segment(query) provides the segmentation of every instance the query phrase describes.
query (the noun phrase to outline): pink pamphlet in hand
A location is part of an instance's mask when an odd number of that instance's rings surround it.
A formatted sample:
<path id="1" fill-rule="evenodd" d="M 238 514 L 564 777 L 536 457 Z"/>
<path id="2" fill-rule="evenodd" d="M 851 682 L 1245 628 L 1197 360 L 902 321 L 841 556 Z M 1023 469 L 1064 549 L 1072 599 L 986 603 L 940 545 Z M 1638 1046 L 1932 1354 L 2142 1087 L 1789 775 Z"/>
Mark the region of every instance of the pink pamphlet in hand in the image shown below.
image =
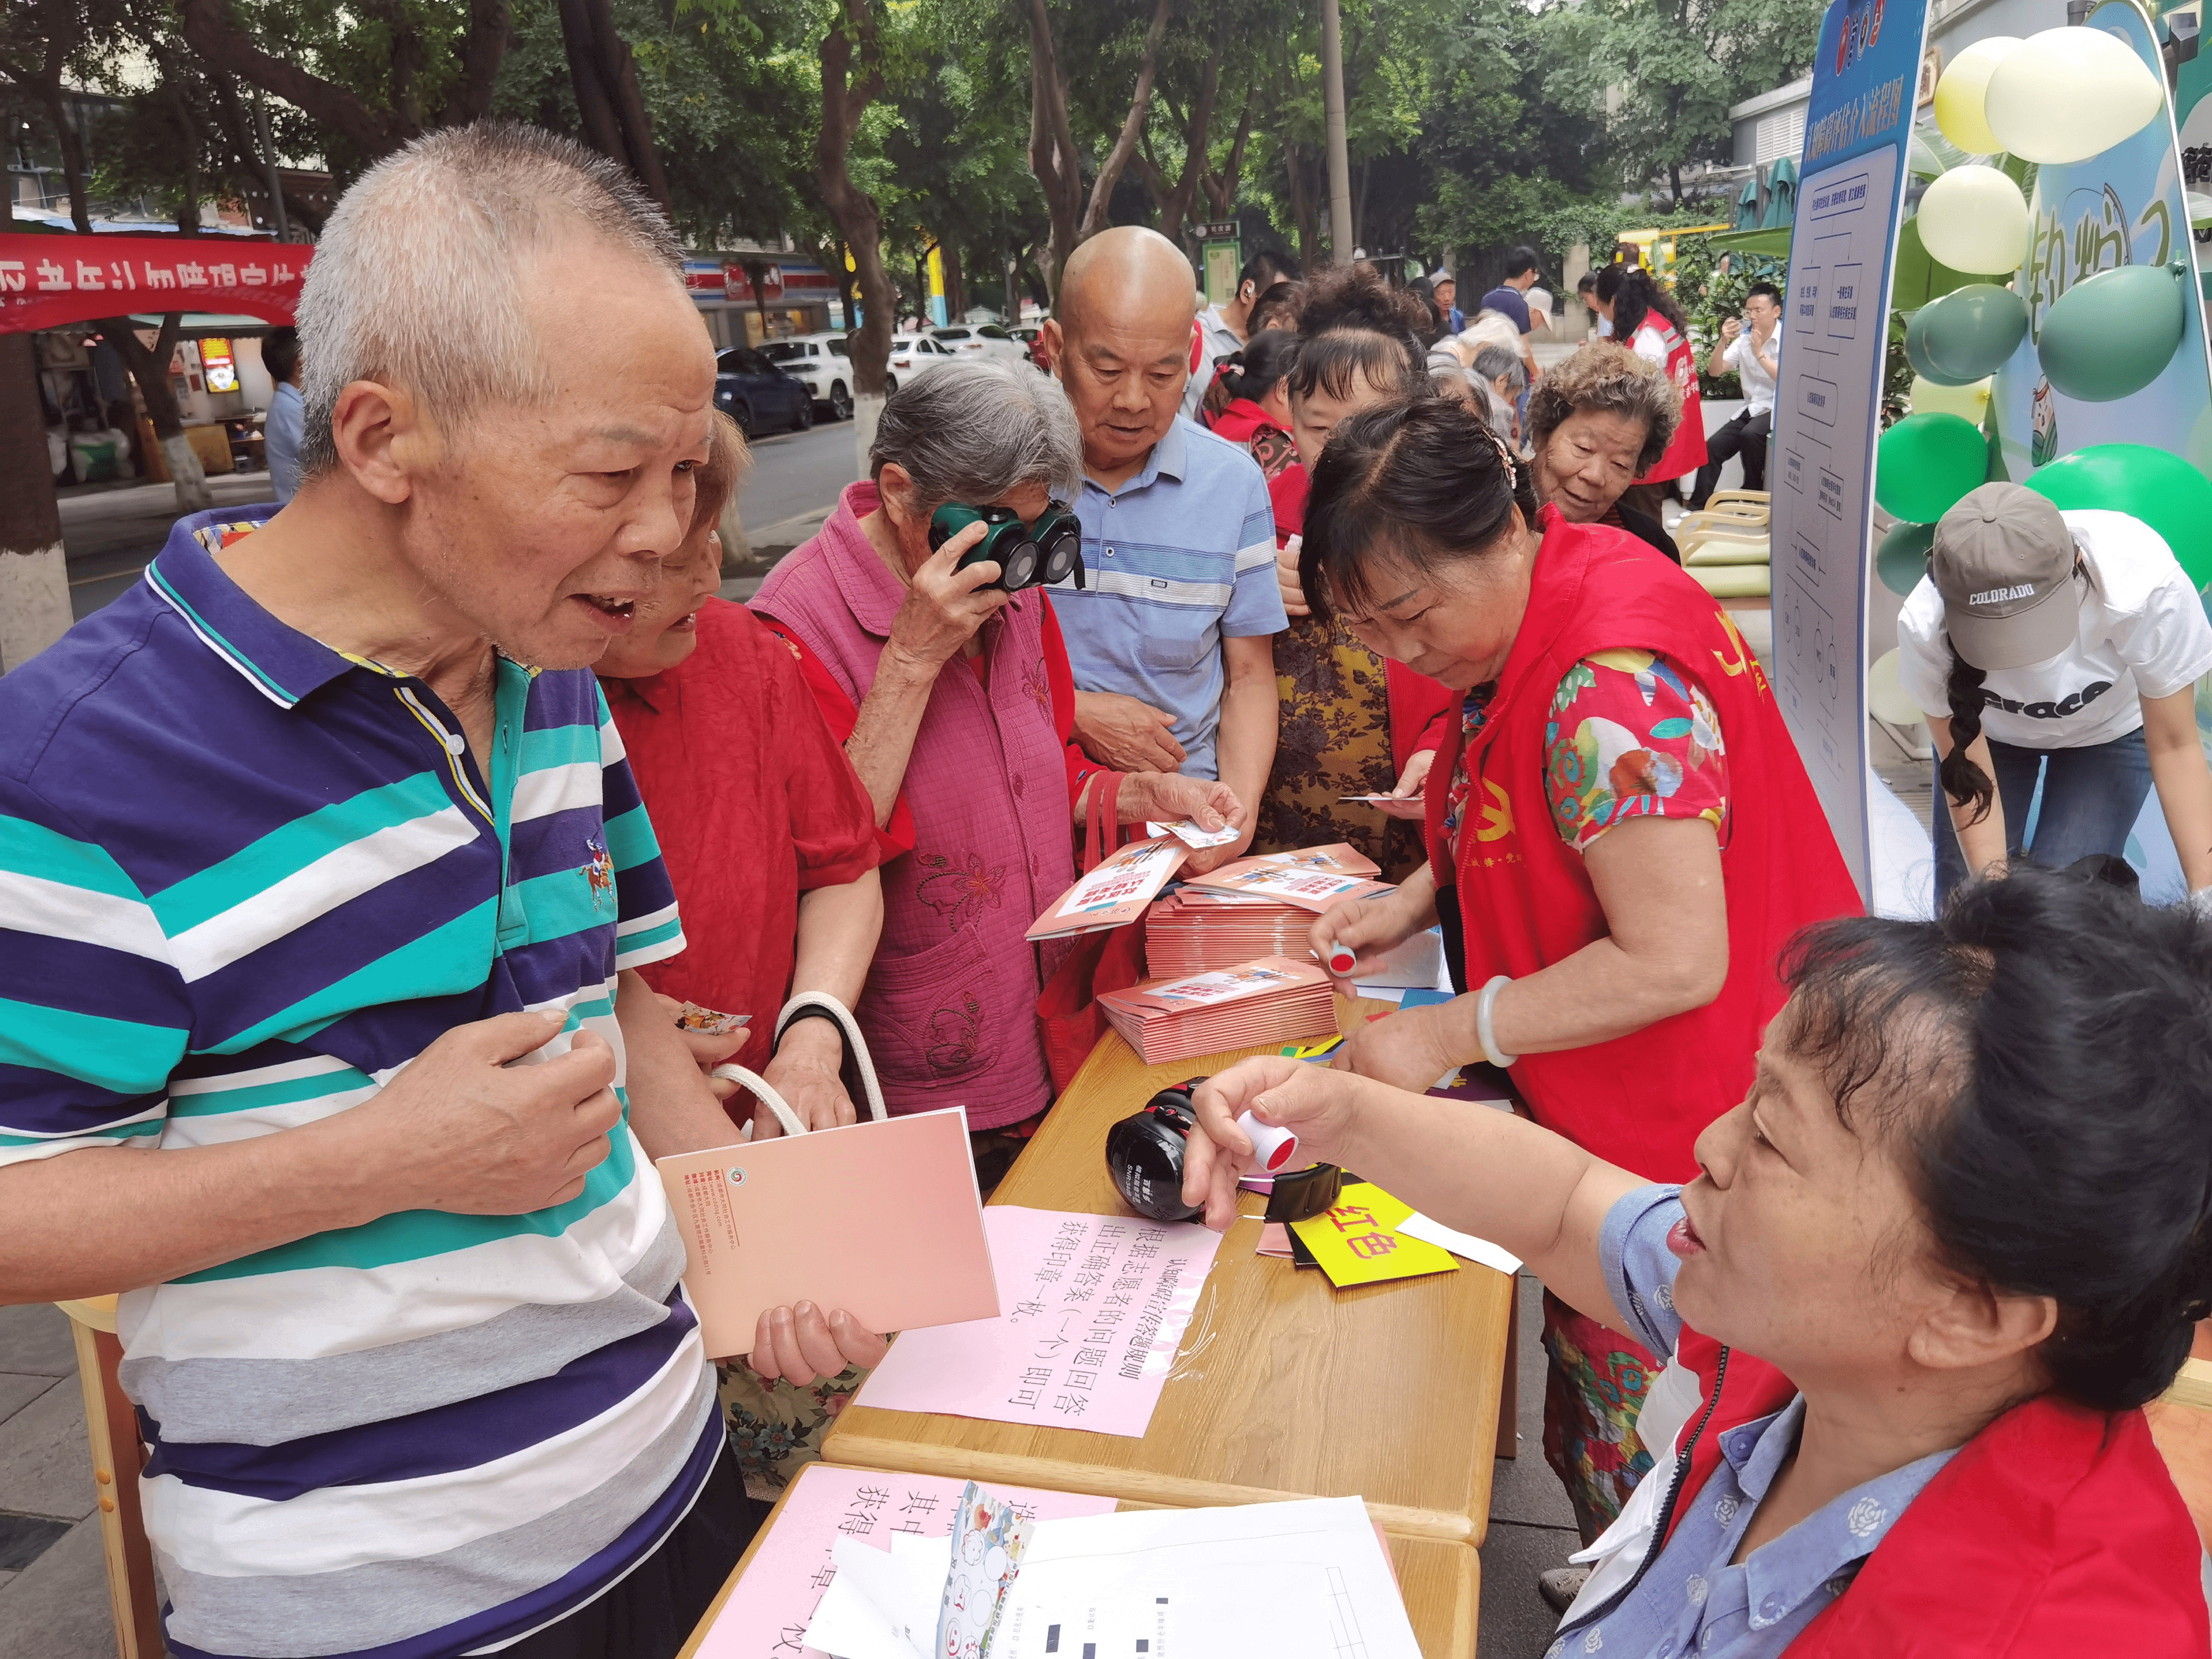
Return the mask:
<path id="1" fill-rule="evenodd" d="M 684 1290 L 700 1320 L 707 1352 L 716 1358 L 751 1351 L 759 1315 L 770 1308 L 808 1301 L 827 1311 L 842 1308 L 869 1330 L 883 1333 L 994 1317 L 1000 1309 L 962 1109 L 955 1108 L 660 1158 L 656 1164 L 687 1251 Z"/>
<path id="2" fill-rule="evenodd" d="M 1138 920 L 1160 889 L 1180 868 L 1192 849 L 1170 835 L 1138 842 L 1115 853 L 1083 875 L 1032 924 L 1025 937 L 1032 940 L 1104 930 Z"/>
<path id="3" fill-rule="evenodd" d="M 1301 860 L 1282 855 L 1263 855 L 1235 860 L 1210 873 L 1188 878 L 1191 887 L 1262 897 L 1319 914 L 1344 901 L 1371 897 L 1395 891 L 1395 886 L 1347 870 L 1334 860 Z"/>

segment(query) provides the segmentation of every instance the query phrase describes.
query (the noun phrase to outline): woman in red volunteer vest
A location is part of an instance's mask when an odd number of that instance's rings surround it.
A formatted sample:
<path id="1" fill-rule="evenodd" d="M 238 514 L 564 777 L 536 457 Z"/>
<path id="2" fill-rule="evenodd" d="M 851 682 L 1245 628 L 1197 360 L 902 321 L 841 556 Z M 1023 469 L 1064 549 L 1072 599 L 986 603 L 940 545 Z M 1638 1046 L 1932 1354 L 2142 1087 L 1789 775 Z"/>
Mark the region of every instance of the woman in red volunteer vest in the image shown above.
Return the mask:
<path id="1" fill-rule="evenodd" d="M 1862 1659 L 1899 1655 L 1947 1659 L 2202 1659 L 2209 1642 L 2199 1537 L 2139 1409 L 2176 1377 L 2212 1293 L 2212 927 L 2186 908 L 2158 910 L 2106 884 L 2026 866 L 1966 888 L 1937 922 L 1841 918 L 1813 927 L 1788 952 L 1789 1004 L 1768 1029 L 1749 1096 L 1698 1138 L 1696 1180 L 1659 1187 L 1538 1126 L 1275 1056 L 1245 1061 L 1198 1090 L 1184 1190 L 1217 1226 L 1234 1219 L 1237 1172 L 1251 1147 L 1235 1115 L 1295 1128 L 1305 1152 L 1354 1167 L 1425 1213 L 1519 1254 L 1561 1297 L 1676 1358 L 1645 1408 L 1646 1436 L 1674 1453 L 1592 1553 L 1595 1569 L 1547 1653 L 1620 1659 Z"/>
<path id="2" fill-rule="evenodd" d="M 1860 908 L 1832 835 L 1755 658 L 1708 594 L 1656 550 L 1610 526 L 1571 525 L 1534 497 L 1486 427 L 1457 405 L 1431 398 L 1369 412 L 1339 425 L 1315 475 L 1301 566 L 1304 590 L 1376 650 L 1454 689 L 1464 701 L 1439 750 L 1425 790 L 1428 863 L 1389 896 L 1330 911 L 1313 932 L 1358 951 L 1357 980 L 1382 951 L 1440 921 L 1459 999 L 1371 1024 L 1340 1050 L 1340 1065 L 1401 1087 L 1423 1088 L 1458 1066 L 1486 1059 L 1504 1066 L 1538 1121 L 1602 1157 L 1661 1179 L 1687 1179 L 1695 1136 L 1743 1095 L 1761 1028 L 1784 1000 L 1772 965 L 1780 944 L 1804 923 Z M 1632 1428 L 1652 1358 L 1554 1300 L 1547 1303 L 1547 1455 L 1568 1487 L 1586 1539 L 1609 1522 L 1650 1461 Z"/>
<path id="3" fill-rule="evenodd" d="M 1632 507 L 1657 518 L 1662 501 L 1680 477 L 1695 473 L 1708 459 L 1695 356 L 1688 338 L 1688 322 L 1670 293 L 1640 266 L 1615 264 L 1601 271 L 1595 291 L 1596 308 L 1610 326 L 1611 337 L 1666 374 L 1680 395 L 1682 415 L 1670 443 L 1656 461 L 1650 465 L 1626 493 Z"/>

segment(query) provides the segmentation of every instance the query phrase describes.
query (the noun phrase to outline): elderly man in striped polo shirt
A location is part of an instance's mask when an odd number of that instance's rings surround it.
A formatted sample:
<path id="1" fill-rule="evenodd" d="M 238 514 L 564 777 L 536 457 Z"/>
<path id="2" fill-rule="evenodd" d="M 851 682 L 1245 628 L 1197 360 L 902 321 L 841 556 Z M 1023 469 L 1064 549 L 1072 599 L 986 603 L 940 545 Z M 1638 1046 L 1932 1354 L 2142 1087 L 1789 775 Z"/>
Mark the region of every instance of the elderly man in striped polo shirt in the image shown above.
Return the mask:
<path id="1" fill-rule="evenodd" d="M 1120 226 L 1097 234 L 1075 250 L 1062 275 L 1048 352 L 1079 421 L 1086 475 L 1077 507 L 1089 580 L 1084 591 L 1066 581 L 1051 591 L 1078 690 L 1073 735 L 1092 757 L 1123 771 L 1176 771 L 1228 784 L 1242 805 L 1237 843 L 1199 855 L 1190 867 L 1200 870 L 1242 854 L 1250 843 L 1277 744 L 1278 697 L 1272 638 L 1288 624 L 1275 579 L 1273 514 L 1262 472 L 1245 451 L 1178 415 L 1188 379 L 1195 294 L 1190 264 L 1170 240 L 1148 228 Z"/>
<path id="2" fill-rule="evenodd" d="M 151 1451 L 141 1491 L 177 1656 L 672 1655 L 757 1523 L 726 1451 L 707 1354 L 678 1285 L 684 1255 L 649 1158 L 736 1138 L 678 1034 L 631 969 L 684 948 L 670 882 L 589 668 L 683 535 L 708 438 L 714 368 L 667 223 L 612 164 L 549 136 L 495 125 L 436 133 L 376 167 L 349 191 L 327 222 L 300 308 L 307 374 L 302 489 L 274 518 L 185 520 L 137 587 L 0 685 L 0 1303 L 118 1291 L 123 1376 Z M 811 1312 L 770 1334 L 785 1376 L 875 1359 L 881 1346 L 843 1317 Z"/>

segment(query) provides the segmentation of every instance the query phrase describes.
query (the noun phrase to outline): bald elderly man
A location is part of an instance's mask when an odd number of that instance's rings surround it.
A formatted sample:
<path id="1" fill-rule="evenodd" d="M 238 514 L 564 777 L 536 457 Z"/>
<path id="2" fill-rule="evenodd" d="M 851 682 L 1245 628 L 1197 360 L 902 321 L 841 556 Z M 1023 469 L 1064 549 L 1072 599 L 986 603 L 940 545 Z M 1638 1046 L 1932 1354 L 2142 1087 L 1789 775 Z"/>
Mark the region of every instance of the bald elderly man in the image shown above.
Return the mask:
<path id="1" fill-rule="evenodd" d="M 1240 802 L 1238 854 L 1249 847 L 1275 749 L 1278 708 L 1271 637 L 1287 625 L 1273 571 L 1276 540 L 1264 476 L 1245 451 L 1182 417 L 1196 300 L 1189 263 L 1167 239 L 1145 228 L 1116 227 L 1080 245 L 1064 270 L 1055 316 L 1044 324 L 1047 352 L 1078 416 L 1084 447 L 1085 481 L 1077 505 L 1090 580 L 1083 592 L 1065 582 L 1052 591 L 1077 686 L 1074 736 L 1092 757 L 1123 771 L 1176 770 L 1228 784 Z"/>
<path id="2" fill-rule="evenodd" d="M 306 362 L 303 483 L 283 510 L 212 512 L 181 520 L 141 585 L 0 683 L 0 890 L 8 896 L 0 1141 L 0 1304 L 119 1292 L 120 1375 L 150 1449 L 139 1490 L 174 1655 L 653 1659 L 677 1651 L 757 1524 L 727 1449 L 708 1354 L 678 1282 L 686 1255 L 651 1158 L 736 1138 L 681 1036 L 634 970 L 684 948 L 673 891 L 591 669 L 682 543 L 710 434 L 714 366 L 669 224 L 620 167 L 550 134 L 490 124 L 438 132 L 382 161 L 350 187 L 325 225 L 298 313 Z M 760 1361 L 800 1382 L 883 1352 L 842 1316 L 775 1313 Z"/>

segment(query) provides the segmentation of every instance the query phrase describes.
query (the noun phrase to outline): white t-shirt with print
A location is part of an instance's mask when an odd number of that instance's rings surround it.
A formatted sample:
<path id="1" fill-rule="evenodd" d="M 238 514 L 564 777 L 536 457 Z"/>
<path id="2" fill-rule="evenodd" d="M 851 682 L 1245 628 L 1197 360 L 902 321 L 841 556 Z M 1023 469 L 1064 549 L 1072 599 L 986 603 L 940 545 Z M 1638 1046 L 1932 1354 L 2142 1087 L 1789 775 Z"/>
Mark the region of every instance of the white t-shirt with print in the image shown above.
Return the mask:
<path id="1" fill-rule="evenodd" d="M 2212 629 L 2194 586 L 2162 538 L 2145 523 L 2123 513 L 2079 509 L 2062 514 L 2081 556 L 2087 579 L 2076 578 L 2081 625 L 2075 643 L 2052 659 L 2020 669 L 1991 671 L 1985 678 L 1983 731 L 1992 739 L 2038 751 L 2100 745 L 2136 731 L 2143 722 L 2139 700 L 2180 692 L 2212 669 Z M 1899 619 L 1900 685 L 1928 713 L 1948 718 L 1951 653 L 1941 596 L 1925 575 L 1907 598 Z"/>

